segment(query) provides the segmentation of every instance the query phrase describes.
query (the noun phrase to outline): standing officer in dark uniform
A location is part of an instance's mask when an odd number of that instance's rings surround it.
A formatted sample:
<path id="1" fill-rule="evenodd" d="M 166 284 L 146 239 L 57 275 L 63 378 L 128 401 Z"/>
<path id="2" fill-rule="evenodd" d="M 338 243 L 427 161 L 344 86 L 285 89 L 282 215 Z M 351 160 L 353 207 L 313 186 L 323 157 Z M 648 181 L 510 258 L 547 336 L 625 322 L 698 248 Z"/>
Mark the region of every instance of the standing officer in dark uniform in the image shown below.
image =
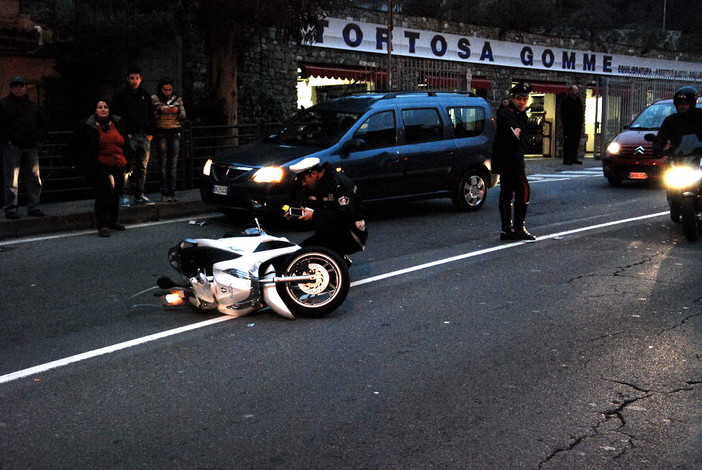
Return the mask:
<path id="1" fill-rule="evenodd" d="M 294 202 L 304 209 L 298 220 L 311 222 L 316 233 L 299 244 L 303 246 L 320 246 L 328 248 L 342 256 L 350 266 L 351 262 L 347 255 L 364 249 L 368 234 L 365 224 L 361 202 L 356 193 L 356 186 L 345 174 L 328 169 L 328 163 L 320 164 L 319 158 L 309 156 L 289 168 L 297 174 L 300 187 L 294 196 Z"/>
<path id="2" fill-rule="evenodd" d="M 525 164 L 524 157 L 526 146 L 526 135 L 527 122 L 526 109 L 529 95 L 532 90 L 531 86 L 525 82 L 520 82 L 510 90 L 510 102 L 508 106 L 499 110 L 496 115 L 497 127 L 493 149 L 492 164 L 492 171 L 500 175 L 500 186 L 499 207 L 501 219 L 500 240 L 536 240 L 534 236 L 526 230 L 524 222 L 530 198 L 530 189 L 525 172 Z M 514 198 L 514 218 L 512 214 L 512 202 Z"/>

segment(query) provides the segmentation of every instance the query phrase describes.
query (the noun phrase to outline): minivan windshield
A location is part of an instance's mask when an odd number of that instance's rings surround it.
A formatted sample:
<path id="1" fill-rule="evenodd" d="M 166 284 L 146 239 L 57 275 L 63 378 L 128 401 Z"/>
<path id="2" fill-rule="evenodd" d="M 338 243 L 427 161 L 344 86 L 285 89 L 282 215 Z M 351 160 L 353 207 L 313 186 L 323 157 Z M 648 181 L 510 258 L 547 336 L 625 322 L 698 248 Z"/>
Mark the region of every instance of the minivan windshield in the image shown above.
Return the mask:
<path id="1" fill-rule="evenodd" d="M 277 134 L 270 136 L 269 140 L 281 144 L 294 146 L 299 145 L 327 148 L 335 144 L 359 118 L 362 114 L 343 111 L 310 109 L 301 112 L 289 120 Z"/>
<path id="2" fill-rule="evenodd" d="M 630 126 L 630 129 L 656 129 L 660 128 L 663 121 L 666 117 L 675 112 L 675 107 L 672 103 L 662 103 L 654 104 L 648 107 L 634 120 Z"/>
<path id="3" fill-rule="evenodd" d="M 667 103 L 655 103 L 646 108 L 640 115 L 636 117 L 630 126 L 631 129 L 649 130 L 658 129 L 660 128 L 664 119 L 671 114 L 677 112 L 672 101 Z M 702 102 L 698 101 L 696 108 L 702 108 Z"/>

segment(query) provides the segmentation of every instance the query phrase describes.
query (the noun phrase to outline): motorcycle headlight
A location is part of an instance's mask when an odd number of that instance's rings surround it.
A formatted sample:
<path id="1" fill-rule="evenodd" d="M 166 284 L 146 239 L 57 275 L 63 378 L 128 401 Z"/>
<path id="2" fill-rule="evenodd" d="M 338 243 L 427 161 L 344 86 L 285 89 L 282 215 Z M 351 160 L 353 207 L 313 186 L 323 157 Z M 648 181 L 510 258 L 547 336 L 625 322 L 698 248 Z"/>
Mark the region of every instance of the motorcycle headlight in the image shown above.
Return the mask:
<path id="1" fill-rule="evenodd" d="M 279 167 L 264 167 L 255 172 L 252 178 L 253 181 L 259 183 L 278 183 L 282 181 L 284 176 L 284 170 Z"/>
<path id="2" fill-rule="evenodd" d="M 617 155 L 619 154 L 621 150 L 621 146 L 619 143 L 615 142 L 611 142 L 608 146 L 606 150 L 609 153 L 613 155 Z"/>
<path id="3" fill-rule="evenodd" d="M 664 175 L 664 182 L 667 187 L 674 189 L 683 189 L 694 185 L 702 179 L 702 170 L 683 166 L 674 167 L 667 170 Z"/>
<path id="4" fill-rule="evenodd" d="M 209 176 L 210 176 L 211 173 L 212 161 L 211 159 L 208 159 L 205 164 L 202 171 L 204 175 Z"/>

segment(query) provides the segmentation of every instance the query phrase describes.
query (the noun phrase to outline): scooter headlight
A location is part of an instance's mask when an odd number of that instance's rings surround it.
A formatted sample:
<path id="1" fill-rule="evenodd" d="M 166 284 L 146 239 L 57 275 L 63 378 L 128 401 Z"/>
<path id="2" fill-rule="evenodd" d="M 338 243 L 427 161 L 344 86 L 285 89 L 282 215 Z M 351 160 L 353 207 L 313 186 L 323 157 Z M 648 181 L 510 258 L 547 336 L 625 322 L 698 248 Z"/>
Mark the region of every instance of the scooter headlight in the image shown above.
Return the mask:
<path id="1" fill-rule="evenodd" d="M 672 189 L 683 189 L 696 184 L 702 179 L 702 170 L 679 165 L 678 167 L 673 167 L 667 170 L 664 175 L 664 182 L 666 186 Z"/>
<path id="2" fill-rule="evenodd" d="M 228 269 L 224 269 L 223 272 L 236 278 L 247 280 L 251 280 L 251 275 L 249 272 L 238 269 L 235 269 L 232 268 Z"/>

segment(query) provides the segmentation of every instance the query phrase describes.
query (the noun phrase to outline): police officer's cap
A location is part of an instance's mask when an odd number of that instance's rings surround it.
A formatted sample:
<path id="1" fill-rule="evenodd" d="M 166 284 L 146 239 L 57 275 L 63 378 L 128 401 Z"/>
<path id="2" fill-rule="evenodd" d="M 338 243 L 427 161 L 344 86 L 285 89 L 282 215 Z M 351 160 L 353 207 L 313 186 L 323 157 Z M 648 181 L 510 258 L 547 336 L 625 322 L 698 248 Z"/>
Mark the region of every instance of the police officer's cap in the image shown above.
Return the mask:
<path id="1" fill-rule="evenodd" d="M 526 82 L 520 82 L 510 89 L 510 94 L 514 96 L 528 96 L 532 92 L 532 88 L 530 84 Z"/>
<path id="2" fill-rule="evenodd" d="M 27 85 L 27 81 L 23 76 L 17 75 L 15 76 L 14 76 L 10 79 L 9 84 L 11 86 L 18 84 L 23 85 Z"/>
<path id="3" fill-rule="evenodd" d="M 289 167 L 291 171 L 297 174 L 297 178 L 301 178 L 305 175 L 312 171 L 319 171 L 326 167 L 326 163 L 322 164 L 319 158 L 315 157 L 307 157 Z"/>

